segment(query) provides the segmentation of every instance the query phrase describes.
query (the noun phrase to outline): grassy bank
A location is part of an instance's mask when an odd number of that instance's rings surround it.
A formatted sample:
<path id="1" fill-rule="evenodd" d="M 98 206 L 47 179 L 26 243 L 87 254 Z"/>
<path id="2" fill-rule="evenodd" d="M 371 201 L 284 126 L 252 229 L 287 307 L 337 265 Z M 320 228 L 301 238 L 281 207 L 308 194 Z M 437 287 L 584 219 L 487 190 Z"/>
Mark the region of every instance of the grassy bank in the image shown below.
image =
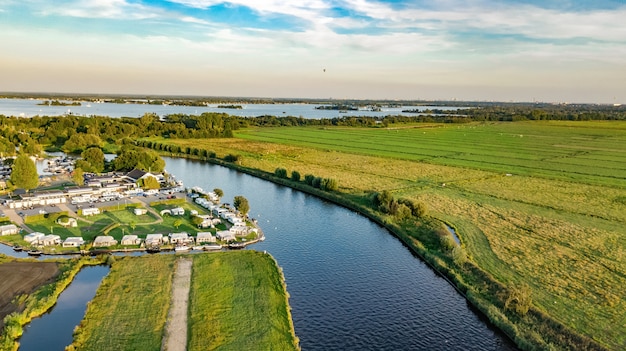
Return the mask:
<path id="1" fill-rule="evenodd" d="M 110 274 L 103 280 L 94 299 L 90 302 L 83 320 L 75 332 L 74 341 L 70 349 L 83 350 L 159 350 L 170 302 L 173 268 L 175 255 L 156 255 L 152 256 L 118 258 L 112 265 Z"/>
<path id="2" fill-rule="evenodd" d="M 473 303 L 525 348 L 539 347 L 565 349 L 594 344 L 590 339 L 607 348 L 618 350 L 626 347 L 626 302 L 622 287 L 626 285 L 626 230 L 626 189 L 622 172 L 626 163 L 626 143 L 622 142 L 625 123 L 591 122 L 525 122 L 401 129 L 403 130 L 310 128 L 261 129 L 238 134 L 248 140 L 236 139 L 200 140 L 150 139 L 154 142 L 174 144 L 194 157 L 196 149 L 209 150 L 219 159 L 231 154 L 239 156 L 236 163 L 224 163 L 255 175 L 326 197 L 345 206 L 356 209 L 386 226 L 457 284 Z M 369 200 L 371 192 L 389 190 L 395 196 L 422 201 L 428 205 L 430 216 L 450 223 L 458 230 L 468 262 L 460 265 L 451 260 L 450 253 L 435 245 L 440 225 L 424 226 L 421 234 L 412 232 L 413 223 L 399 223 L 372 210 Z M 339 193 L 328 193 L 313 189 L 303 183 L 275 177 L 272 173 L 279 167 L 291 171 L 339 180 Z M 522 316 L 504 305 L 509 295 L 528 287 L 533 307 Z M 498 155 L 499 168 L 494 168 L 494 160 L 487 157 L 491 154 Z M 428 153 L 428 158 L 416 158 L 417 153 Z"/>
<path id="3" fill-rule="evenodd" d="M 23 332 L 23 327 L 33 319 L 44 314 L 48 310 L 53 307 L 62 291 L 70 284 L 75 276 L 84 265 L 95 265 L 103 263 L 103 258 L 83 258 L 68 260 L 59 260 L 58 263 L 60 272 L 55 281 L 42 287 L 32 294 L 19 297 L 19 302 L 22 307 L 19 312 L 15 312 L 4 318 L 4 329 L 1 334 L 0 341 L 0 350 L 18 350 L 19 344 L 17 341 Z"/>
<path id="4" fill-rule="evenodd" d="M 188 350 L 297 350 L 297 341 L 294 337 L 287 301 L 280 271 L 270 256 L 256 251 L 243 251 L 204 255 L 194 255 L 192 282 L 190 297 L 189 336 Z"/>

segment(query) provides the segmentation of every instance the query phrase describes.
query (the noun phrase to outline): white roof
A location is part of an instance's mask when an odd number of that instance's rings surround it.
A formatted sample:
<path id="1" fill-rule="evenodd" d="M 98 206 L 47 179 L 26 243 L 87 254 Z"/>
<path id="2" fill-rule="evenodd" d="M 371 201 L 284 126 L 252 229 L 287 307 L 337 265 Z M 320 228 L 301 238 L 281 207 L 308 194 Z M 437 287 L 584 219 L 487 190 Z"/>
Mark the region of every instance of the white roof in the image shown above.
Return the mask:
<path id="1" fill-rule="evenodd" d="M 153 239 L 161 239 L 163 238 L 163 234 L 148 234 L 146 238 L 146 240 Z"/>
<path id="2" fill-rule="evenodd" d="M 198 238 L 202 238 L 213 237 L 213 234 L 210 232 L 198 232 L 197 235 Z"/>
<path id="3" fill-rule="evenodd" d="M 94 241 L 94 243 L 109 242 L 114 241 L 114 238 L 111 236 L 97 236 Z"/>
<path id="4" fill-rule="evenodd" d="M 184 232 L 179 232 L 181 233 L 170 233 L 169 235 L 172 239 L 177 238 L 186 238 L 188 237 L 188 233 Z"/>
<path id="5" fill-rule="evenodd" d="M 84 241 L 85 240 L 81 237 L 69 237 L 65 239 L 64 242 L 74 242 L 83 243 Z"/>
<path id="6" fill-rule="evenodd" d="M 131 240 L 137 240 L 138 238 L 138 236 L 136 235 L 134 235 L 130 234 L 132 235 L 124 235 L 122 239 L 122 241 Z"/>

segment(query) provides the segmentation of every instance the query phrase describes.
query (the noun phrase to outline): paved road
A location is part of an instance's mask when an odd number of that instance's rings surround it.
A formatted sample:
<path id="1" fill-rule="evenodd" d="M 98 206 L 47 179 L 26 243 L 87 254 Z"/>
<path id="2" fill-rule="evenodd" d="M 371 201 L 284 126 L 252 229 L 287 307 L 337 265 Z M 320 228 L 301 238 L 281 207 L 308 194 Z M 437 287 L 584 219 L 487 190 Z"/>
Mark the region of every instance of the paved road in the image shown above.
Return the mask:
<path id="1" fill-rule="evenodd" d="M 22 217 L 18 215 L 18 214 L 14 209 L 6 208 L 3 211 L 9 219 L 19 227 L 20 227 L 25 231 L 32 234 L 33 230 L 32 229 L 25 225 Z"/>

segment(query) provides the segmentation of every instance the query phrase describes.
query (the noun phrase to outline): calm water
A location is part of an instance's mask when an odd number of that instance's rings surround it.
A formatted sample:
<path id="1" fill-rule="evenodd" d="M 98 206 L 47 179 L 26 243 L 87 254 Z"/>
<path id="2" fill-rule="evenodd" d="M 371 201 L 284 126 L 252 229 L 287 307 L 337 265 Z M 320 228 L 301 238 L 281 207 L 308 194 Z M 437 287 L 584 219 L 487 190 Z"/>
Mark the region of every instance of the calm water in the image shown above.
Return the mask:
<path id="1" fill-rule="evenodd" d="M 233 196 L 242 195 L 249 200 L 251 208 L 250 216 L 257 218 L 266 235 L 267 241 L 253 245 L 249 249 L 266 250 L 273 255 L 284 270 L 296 332 L 303 350 L 509 350 L 516 349 L 500 333 L 492 329 L 468 307 L 466 302 L 451 285 L 435 274 L 387 231 L 358 214 L 308 195 L 222 167 L 185 159 L 166 158 L 167 170 L 185 182 L 186 186 L 199 186 L 207 190 L 221 188 L 225 194 L 223 202 L 232 202 Z"/>
<path id="2" fill-rule="evenodd" d="M 62 350 L 73 341 L 73 330 L 80 322 L 84 316 L 88 302 L 92 300 L 101 281 L 109 272 L 109 266 L 89 266 L 82 269 L 75 277 L 71 284 L 61 293 L 56 304 L 49 312 L 34 320 L 24 328 L 24 333 L 20 339 L 19 351 Z"/>
<path id="3" fill-rule="evenodd" d="M 204 112 L 219 112 L 239 116 L 253 117 L 265 115 L 282 116 L 292 116 L 310 118 L 329 118 L 351 116 L 374 116 L 403 115 L 410 116 L 415 114 L 402 113 L 401 110 L 412 109 L 417 109 L 421 111 L 430 108 L 435 108 L 445 110 L 456 110 L 458 107 L 410 106 L 383 108 L 380 112 L 366 111 L 349 111 L 345 113 L 329 110 L 316 110 L 315 107 L 320 105 L 306 104 L 243 104 L 244 109 L 227 109 L 217 108 L 217 104 L 206 107 L 172 106 L 136 104 L 126 104 L 104 103 L 100 104 L 83 102 L 81 106 L 41 106 L 37 105 L 42 100 L 18 99 L 0 99 L 0 114 L 11 116 L 31 117 L 36 115 L 45 116 L 57 116 L 69 113 L 88 116 L 133 117 L 140 117 L 146 113 L 155 113 L 161 116 L 174 113 L 191 114 L 200 114 Z"/>

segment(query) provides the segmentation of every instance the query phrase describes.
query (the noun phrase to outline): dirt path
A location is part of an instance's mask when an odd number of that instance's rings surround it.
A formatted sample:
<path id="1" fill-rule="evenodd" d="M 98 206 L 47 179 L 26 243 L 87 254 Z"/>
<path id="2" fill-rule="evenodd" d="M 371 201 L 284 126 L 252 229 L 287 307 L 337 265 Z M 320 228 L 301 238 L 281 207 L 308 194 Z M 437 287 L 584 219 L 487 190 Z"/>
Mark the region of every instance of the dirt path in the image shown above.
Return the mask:
<path id="1" fill-rule="evenodd" d="M 177 263 L 176 270 L 173 280 L 172 297 L 171 304 L 167 320 L 165 336 L 162 343 L 162 351 L 185 351 L 187 343 L 187 320 L 189 293 L 190 288 L 192 265 L 192 260 L 189 258 L 180 258 Z"/>

